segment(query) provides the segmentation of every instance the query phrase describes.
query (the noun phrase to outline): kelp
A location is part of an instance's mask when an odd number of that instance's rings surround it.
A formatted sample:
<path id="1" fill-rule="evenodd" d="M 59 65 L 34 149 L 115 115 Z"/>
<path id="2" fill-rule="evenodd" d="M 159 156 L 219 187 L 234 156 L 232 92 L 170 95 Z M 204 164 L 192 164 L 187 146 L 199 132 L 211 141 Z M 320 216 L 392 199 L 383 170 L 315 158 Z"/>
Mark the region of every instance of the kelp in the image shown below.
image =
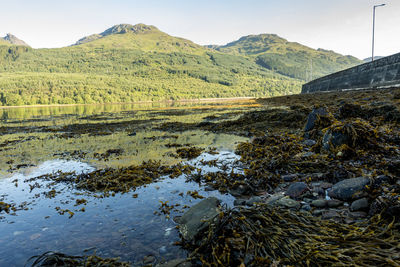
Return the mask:
<path id="1" fill-rule="evenodd" d="M 384 220 L 380 215 L 375 216 L 368 221 L 352 225 L 340 224 L 330 221 L 321 220 L 306 214 L 275 208 L 265 205 L 259 205 L 255 207 L 240 209 L 232 209 L 221 212 L 218 223 L 212 225 L 192 243 L 188 243 L 183 240 L 183 246 L 191 251 L 190 259 L 201 261 L 202 266 L 324 266 L 400 266 L 399 225 L 391 221 Z"/>
<path id="2" fill-rule="evenodd" d="M 61 253 L 49 251 L 37 256 L 34 256 L 29 259 L 25 265 L 25 266 L 36 267 L 45 267 L 50 266 L 55 267 L 59 266 L 68 267 L 109 267 L 113 266 L 118 267 L 127 267 L 132 266 L 127 262 L 123 262 L 116 258 L 102 258 L 98 256 L 94 255 L 88 256 L 74 256 L 68 255 Z M 29 262 L 34 261 L 31 263 Z"/>

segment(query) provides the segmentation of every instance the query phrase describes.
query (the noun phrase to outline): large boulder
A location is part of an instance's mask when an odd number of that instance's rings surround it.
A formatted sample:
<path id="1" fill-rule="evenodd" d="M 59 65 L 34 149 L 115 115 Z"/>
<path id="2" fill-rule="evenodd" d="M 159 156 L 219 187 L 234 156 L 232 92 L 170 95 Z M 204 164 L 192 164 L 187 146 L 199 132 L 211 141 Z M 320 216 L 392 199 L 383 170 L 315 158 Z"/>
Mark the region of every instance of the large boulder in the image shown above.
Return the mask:
<path id="1" fill-rule="evenodd" d="M 192 207 L 181 217 L 177 221 L 180 225 L 179 230 L 182 236 L 186 241 L 191 242 L 195 241 L 195 237 L 208 227 L 212 223 L 216 220 L 220 212 L 219 205 L 221 201 L 214 197 L 210 197 L 201 201 Z"/>
<path id="2" fill-rule="evenodd" d="M 346 179 L 335 184 L 329 192 L 328 194 L 330 197 L 346 201 L 352 200 L 360 198 L 361 197 L 366 185 L 370 184 L 370 179 L 363 177 L 360 177 L 356 178 Z"/>

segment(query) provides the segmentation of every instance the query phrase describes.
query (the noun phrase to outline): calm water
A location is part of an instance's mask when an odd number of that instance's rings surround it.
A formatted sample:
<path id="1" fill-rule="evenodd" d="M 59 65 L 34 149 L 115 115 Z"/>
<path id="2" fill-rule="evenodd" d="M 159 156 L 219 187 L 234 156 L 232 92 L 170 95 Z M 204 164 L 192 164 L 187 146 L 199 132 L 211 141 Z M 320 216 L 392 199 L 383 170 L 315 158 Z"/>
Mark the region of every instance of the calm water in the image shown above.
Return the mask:
<path id="1" fill-rule="evenodd" d="M 47 198 L 43 193 L 50 190 L 45 186 L 50 183 L 42 180 L 26 183 L 26 179 L 58 171 L 83 173 L 107 166 L 116 167 L 139 163 L 144 160 L 154 159 L 172 163 L 180 160 L 169 156 L 176 149 L 165 146 L 169 144 L 189 144 L 206 148 L 216 147 L 220 153 L 216 155 L 205 153 L 188 163 L 202 169 L 203 173 L 209 171 L 219 171 L 218 167 L 206 167 L 199 163 L 201 159 L 206 160 L 218 159 L 223 165 L 235 162 L 239 157 L 232 152 L 236 143 L 247 139 L 231 135 L 221 135 L 198 131 L 179 132 L 173 133 L 155 129 L 161 124 L 155 121 L 200 122 L 210 114 L 223 117 L 232 106 L 224 108 L 225 104 L 213 104 L 211 109 L 191 104 L 177 109 L 155 107 L 139 111 L 130 107 L 116 107 L 105 114 L 103 110 L 91 111 L 90 115 L 100 119 L 99 128 L 104 127 L 103 121 L 122 122 L 132 119 L 132 113 L 128 112 L 132 110 L 137 119 L 146 120 L 151 117 L 155 120 L 146 122 L 145 127 L 133 129 L 125 125 L 110 134 L 101 136 L 82 133 L 66 138 L 59 138 L 60 132 L 41 132 L 36 130 L 44 127 L 88 123 L 79 119 L 90 114 L 77 111 L 69 112 L 57 110 L 38 113 L 31 110 L 20 117 L 12 115 L 3 116 L 2 127 L 10 127 L 16 124 L 20 127 L 28 127 L 33 130 L 29 135 L 38 137 L 19 142 L 9 143 L 18 137 L 26 138 L 27 134 L 23 132 L 3 132 L 2 137 L 3 146 L 0 152 L 3 164 L 0 177 L 0 201 L 21 205 L 21 210 L 17 210 L 15 214 L 0 213 L 0 266 L 23 266 L 28 258 L 51 250 L 73 255 L 90 255 L 94 253 L 103 257 L 120 257 L 135 264 L 140 264 L 144 256 L 153 255 L 159 261 L 183 257 L 187 253 L 173 244 L 180 239 L 175 223 L 162 214 L 154 214 L 160 210 L 161 203 L 166 201 L 170 204 L 180 204 L 176 211 L 171 211 L 171 218 L 184 212 L 184 205 L 191 206 L 199 201 L 185 193 L 196 190 L 204 197 L 215 196 L 228 205 L 232 205 L 234 198 L 229 195 L 222 195 L 216 191 L 206 191 L 196 183 L 186 181 L 185 175 L 173 179 L 165 177 L 154 183 L 140 188 L 133 192 L 102 198 L 97 198 L 83 191 L 73 190 L 62 184 L 56 186 L 58 192 L 54 198 Z M 120 155 L 112 155 L 105 160 L 97 156 L 110 148 L 124 150 Z M 232 107 L 236 112 L 249 108 L 241 103 Z M 76 199 L 87 199 L 87 204 L 76 205 Z M 60 215 L 60 209 L 74 212 L 73 217 L 67 212 Z M 39 182 L 40 188 L 29 188 L 34 182 Z M 76 152 L 80 156 L 71 156 L 72 149 Z M 235 167 L 234 171 L 241 172 L 241 168 Z M 25 164 L 20 168 L 15 168 L 20 164 Z M 139 194 L 136 199 L 132 194 Z M 134 131 L 135 135 L 128 135 Z"/>

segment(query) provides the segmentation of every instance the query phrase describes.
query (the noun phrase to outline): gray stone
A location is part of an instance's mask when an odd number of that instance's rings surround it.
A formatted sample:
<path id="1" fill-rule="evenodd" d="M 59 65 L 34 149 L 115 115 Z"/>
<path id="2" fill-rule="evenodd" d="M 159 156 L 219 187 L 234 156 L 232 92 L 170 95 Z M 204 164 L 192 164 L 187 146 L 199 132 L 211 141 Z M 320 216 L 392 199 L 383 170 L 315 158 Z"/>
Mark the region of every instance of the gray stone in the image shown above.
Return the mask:
<path id="1" fill-rule="evenodd" d="M 356 200 L 351 204 L 350 209 L 352 211 L 356 211 L 367 210 L 369 207 L 368 199 L 366 198 L 363 198 Z"/>
<path id="2" fill-rule="evenodd" d="M 307 184 L 303 182 L 295 182 L 290 185 L 286 191 L 285 194 L 293 198 L 299 198 L 306 193 L 309 192 L 309 189 Z"/>
<path id="3" fill-rule="evenodd" d="M 297 179 L 298 175 L 297 177 L 297 174 L 289 174 L 287 175 L 282 175 L 281 178 L 286 182 L 291 182 Z"/>
<path id="4" fill-rule="evenodd" d="M 335 184 L 329 192 L 328 194 L 329 196 L 330 197 L 346 201 L 357 199 L 362 193 L 366 185 L 370 183 L 370 179 L 363 177 L 360 177 L 356 178 L 346 179 Z"/>
<path id="5" fill-rule="evenodd" d="M 189 267 L 194 266 L 189 262 L 186 260 L 188 259 L 175 259 L 164 263 L 158 264 L 157 263 L 156 267 Z"/>
<path id="6" fill-rule="evenodd" d="M 327 200 L 327 206 L 330 208 L 334 208 L 339 207 L 343 205 L 343 202 L 339 200 L 333 199 L 329 199 L 331 200 Z"/>
<path id="7" fill-rule="evenodd" d="M 309 113 L 308 117 L 304 131 L 307 132 L 311 130 L 315 127 L 315 123 L 318 117 L 321 116 L 326 116 L 330 113 L 327 112 L 325 108 L 321 107 L 319 108 L 314 108 L 310 114 Z"/>
<path id="8" fill-rule="evenodd" d="M 325 220 L 333 220 L 337 221 L 341 220 L 341 216 L 338 212 L 333 210 L 329 210 L 329 211 L 323 213 L 321 218 Z"/>
<path id="9" fill-rule="evenodd" d="M 201 201 L 189 209 L 179 220 L 180 225 L 179 229 L 181 234 L 184 239 L 190 242 L 194 240 L 194 237 L 200 233 L 210 225 L 216 218 L 220 211 L 219 206 L 220 202 L 216 197 L 211 197 Z"/>
<path id="10" fill-rule="evenodd" d="M 311 206 L 318 208 L 325 208 L 327 205 L 327 200 L 323 199 L 318 199 L 316 200 L 315 200 L 311 202 Z"/>
<path id="11" fill-rule="evenodd" d="M 334 148 L 338 147 L 344 144 L 349 145 L 351 140 L 350 136 L 349 136 L 346 134 L 339 132 L 333 132 L 330 130 L 328 130 L 324 135 L 322 141 L 322 146 L 324 150 L 329 151 Z"/>
<path id="12" fill-rule="evenodd" d="M 244 206 L 246 204 L 246 200 L 244 199 L 235 199 L 233 204 L 235 205 L 233 206 Z"/>
<path id="13" fill-rule="evenodd" d="M 310 205 L 311 204 L 305 203 L 303 205 L 302 203 L 301 210 L 307 211 L 310 211 L 312 209 Z"/>
<path id="14" fill-rule="evenodd" d="M 305 146 L 309 146 L 310 147 L 315 145 L 316 143 L 317 142 L 311 139 L 307 139 L 303 141 L 303 143 Z"/>
<path id="15" fill-rule="evenodd" d="M 252 197 L 245 202 L 247 204 L 245 205 L 251 206 L 255 204 L 255 203 L 259 203 L 263 201 L 262 200 L 261 197 L 257 196 L 254 196 Z"/>
<path id="16" fill-rule="evenodd" d="M 332 187 L 334 185 L 332 183 L 324 182 L 322 182 L 320 186 L 321 188 L 325 190 Z"/>
<path id="17" fill-rule="evenodd" d="M 276 202 L 277 207 L 278 206 L 279 206 L 287 208 L 295 209 L 299 209 L 301 204 L 299 202 L 288 197 L 284 197 L 280 199 Z"/>
<path id="18" fill-rule="evenodd" d="M 284 197 L 284 194 L 281 192 L 274 194 L 269 197 L 265 202 L 266 204 L 271 205 L 275 205 L 275 203 L 279 200 Z"/>
<path id="19" fill-rule="evenodd" d="M 349 212 L 348 214 L 350 218 L 357 219 L 362 219 L 367 217 L 367 213 L 362 211 L 355 211 L 353 212 Z"/>

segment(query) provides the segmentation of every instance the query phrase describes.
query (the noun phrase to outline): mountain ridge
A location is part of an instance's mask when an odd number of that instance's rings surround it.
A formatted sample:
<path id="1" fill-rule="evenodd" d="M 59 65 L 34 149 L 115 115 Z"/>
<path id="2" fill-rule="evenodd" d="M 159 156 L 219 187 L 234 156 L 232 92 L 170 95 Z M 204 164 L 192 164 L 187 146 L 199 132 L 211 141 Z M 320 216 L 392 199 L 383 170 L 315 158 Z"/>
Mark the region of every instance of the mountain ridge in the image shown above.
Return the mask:
<path id="1" fill-rule="evenodd" d="M 340 55 L 325 50 L 317 51 L 297 43 L 291 43 L 277 35 L 265 34 L 261 36 L 244 37 L 238 42 L 232 42 L 227 49 L 232 51 L 225 51 L 217 46 L 205 47 L 183 38 L 171 36 L 152 26 L 141 24 L 117 24 L 100 33 L 82 38 L 78 44 L 61 48 L 43 49 L 36 49 L 20 46 L 0 46 L 0 87 L 2 91 L 0 95 L 0 105 L 7 106 L 16 105 L 105 103 L 206 98 L 231 97 L 264 97 L 299 93 L 303 82 L 307 80 L 308 57 L 314 61 L 314 77 L 323 73 L 337 71 L 352 65 L 345 57 L 340 63 L 336 62 Z M 323 56 L 323 60 L 316 57 Z"/>
<path id="2" fill-rule="evenodd" d="M 5 45 L 14 45 L 25 46 L 30 47 L 27 43 L 20 39 L 10 33 L 9 33 L 4 37 L 0 37 L 0 40 L 4 42 L 1 42 L 0 45 L 4 44 Z"/>

